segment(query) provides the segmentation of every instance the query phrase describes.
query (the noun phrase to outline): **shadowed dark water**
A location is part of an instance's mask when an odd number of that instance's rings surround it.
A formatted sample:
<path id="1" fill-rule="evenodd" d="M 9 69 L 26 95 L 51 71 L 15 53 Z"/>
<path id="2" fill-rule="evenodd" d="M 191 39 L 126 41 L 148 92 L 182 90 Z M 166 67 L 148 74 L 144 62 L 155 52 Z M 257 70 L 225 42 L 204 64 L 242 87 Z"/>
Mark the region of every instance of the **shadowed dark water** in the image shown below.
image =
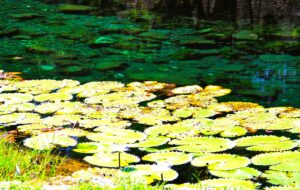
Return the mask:
<path id="1" fill-rule="evenodd" d="M 20 71 L 25 79 L 33 79 L 50 78 L 54 79 L 71 78 L 85 82 L 97 80 L 115 80 L 126 82 L 141 80 L 154 80 L 182 85 L 197 84 L 204 86 L 209 84 L 220 85 L 232 89 L 233 93 L 222 100 L 251 101 L 258 102 L 265 106 L 289 106 L 300 107 L 300 74 L 300 40 L 300 27 L 294 22 L 289 22 L 285 19 L 276 21 L 276 23 L 249 26 L 242 24 L 242 19 L 231 23 L 230 15 L 226 17 L 219 16 L 212 19 L 204 19 L 195 13 L 189 14 L 189 16 L 175 16 L 167 10 L 165 15 L 161 9 L 159 13 L 143 9 L 132 8 L 130 3 L 121 5 L 117 3 L 103 9 L 96 8 L 76 10 L 78 7 L 68 10 L 60 4 L 45 4 L 40 1 L 12 1 L 7 0 L 1 1 L 0 14 L 0 69 L 8 71 Z M 223 14 L 228 14 L 225 10 L 220 10 Z M 227 18 L 223 21 L 219 18 Z"/>

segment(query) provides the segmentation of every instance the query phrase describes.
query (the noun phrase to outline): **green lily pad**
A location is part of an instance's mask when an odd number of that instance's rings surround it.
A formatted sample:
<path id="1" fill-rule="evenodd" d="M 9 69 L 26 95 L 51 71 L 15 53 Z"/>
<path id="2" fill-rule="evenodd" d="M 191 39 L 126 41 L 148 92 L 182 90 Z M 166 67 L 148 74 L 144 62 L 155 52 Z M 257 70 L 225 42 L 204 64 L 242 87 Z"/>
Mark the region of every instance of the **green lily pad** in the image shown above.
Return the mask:
<path id="1" fill-rule="evenodd" d="M 277 186 L 273 187 L 266 187 L 265 190 L 300 190 L 300 187 L 280 187 Z"/>
<path id="2" fill-rule="evenodd" d="M 149 177 L 154 180 L 172 181 L 178 177 L 178 173 L 174 170 L 168 167 L 166 167 L 159 165 L 154 165 L 138 165 L 130 166 L 126 168 L 123 169 L 124 173 L 129 175 L 135 178 L 139 179 L 141 177 L 145 177 L 145 176 Z"/>
<path id="3" fill-rule="evenodd" d="M 256 136 L 246 137 L 238 139 L 235 141 L 238 147 L 248 147 L 245 149 L 249 150 L 254 151 L 280 151 L 293 149 L 294 147 L 298 146 L 299 142 L 298 141 L 294 141 L 286 137 L 284 137 L 261 135 L 263 136 Z"/>
<path id="4" fill-rule="evenodd" d="M 247 167 L 243 167 L 245 168 L 240 168 L 232 170 L 209 170 L 210 174 L 211 174 L 218 177 L 225 178 L 242 179 L 250 179 L 258 177 L 261 173 L 261 172 L 253 168 Z"/>
<path id="5" fill-rule="evenodd" d="M 18 126 L 18 130 L 19 132 L 32 133 L 37 132 L 44 129 L 47 129 L 52 128 L 43 124 L 37 123 L 38 124 L 34 124 L 20 125 Z"/>
<path id="6" fill-rule="evenodd" d="M 232 170 L 242 168 L 247 166 L 250 164 L 250 160 L 248 158 L 239 156 L 238 155 L 228 154 L 210 154 L 202 156 L 196 158 L 191 162 L 193 166 L 199 167 L 203 167 L 207 166 L 209 170 Z"/>
<path id="7" fill-rule="evenodd" d="M 100 152 L 101 153 L 109 153 L 113 152 L 113 149 L 111 147 L 112 144 L 106 144 L 95 142 L 87 142 L 85 143 L 81 143 L 77 144 L 77 146 L 73 149 L 71 149 L 75 152 L 86 154 L 92 154 Z"/>
<path id="8" fill-rule="evenodd" d="M 84 157 L 84 161 L 85 161 L 93 165 L 99 166 L 102 167 L 119 167 L 119 153 L 117 152 L 115 153 L 96 153 L 93 155 Z M 139 157 L 138 157 L 134 155 L 122 152 L 120 154 L 120 166 L 122 167 L 127 166 L 131 163 L 135 163 L 140 161 Z"/>
<path id="9" fill-rule="evenodd" d="M 248 131 L 244 128 L 240 126 L 233 126 L 235 127 L 231 127 L 227 129 L 226 129 L 222 132 L 220 134 L 221 137 L 237 137 L 246 135 Z"/>
<path id="10" fill-rule="evenodd" d="M 26 146 L 33 149 L 40 150 L 46 150 L 54 148 L 56 146 L 63 147 L 74 146 L 78 143 L 77 142 L 75 139 L 68 137 L 70 136 L 54 133 L 56 132 L 50 132 L 52 133 L 47 133 L 41 134 L 37 136 L 32 137 L 25 139 L 24 144 Z"/>
<path id="11" fill-rule="evenodd" d="M 144 132 L 148 135 L 151 136 L 157 136 L 162 135 L 173 138 L 177 136 L 183 136 L 188 134 L 192 136 L 198 134 L 199 134 L 199 130 L 196 128 L 192 128 L 194 127 L 186 125 L 179 123 L 173 125 L 169 124 L 163 125 L 158 125 L 147 128 Z"/>
<path id="12" fill-rule="evenodd" d="M 0 102 L 4 102 L 6 104 L 17 104 L 29 102 L 33 100 L 33 96 L 31 94 L 15 93 L 2 93 L 4 94 L 0 94 Z"/>
<path id="13" fill-rule="evenodd" d="M 172 114 L 175 116 L 183 118 L 186 118 L 192 116 L 196 110 L 194 107 L 185 107 L 181 108 L 174 110 Z"/>
<path id="14" fill-rule="evenodd" d="M 179 150 L 189 152 L 219 152 L 227 150 L 232 148 L 236 145 L 235 144 L 234 142 L 228 139 L 219 138 L 211 137 L 186 137 L 182 139 L 176 139 L 169 142 L 170 145 L 181 145 L 183 146 L 174 147 L 175 150 Z"/>
<path id="15" fill-rule="evenodd" d="M 143 157 L 142 156 L 142 160 L 154 162 L 162 162 L 167 163 L 170 165 L 180 165 L 185 164 L 191 161 L 192 159 L 192 155 L 178 152 L 164 152 L 160 153 L 154 153 L 148 154 Z"/>
<path id="16" fill-rule="evenodd" d="M 298 163 L 300 160 L 300 152 L 279 152 L 277 153 L 271 153 L 261 154 L 254 156 L 251 160 L 254 165 L 269 166 L 270 166 L 270 169 L 280 171 L 300 171 L 300 167 Z"/>
<path id="17" fill-rule="evenodd" d="M 167 188 L 169 188 L 173 190 L 183 190 L 181 189 L 187 190 L 206 189 L 231 189 L 242 189 L 253 190 L 257 189 L 258 185 L 259 184 L 253 183 L 255 182 L 245 180 L 229 179 L 211 179 L 209 180 L 204 180 L 198 183 L 194 184 L 187 183 L 183 184 L 171 184 L 164 186 Z"/>
<path id="18" fill-rule="evenodd" d="M 147 138 L 142 141 L 139 142 L 134 144 L 131 144 L 130 147 L 138 147 L 142 148 L 153 147 L 160 146 L 166 144 L 170 139 L 166 137 L 162 136 L 148 136 Z"/>
<path id="19" fill-rule="evenodd" d="M 266 178 L 267 182 L 275 185 L 286 186 L 292 186 L 299 187 L 300 183 L 300 172 L 290 172 L 282 171 L 268 170 L 264 172 L 261 177 Z"/>
<path id="20" fill-rule="evenodd" d="M 11 113 L 13 114 L 1 115 L 0 116 L 0 123 L 5 124 L 6 126 L 19 124 L 23 124 L 38 123 L 40 122 L 40 115 L 32 113 Z"/>
<path id="21" fill-rule="evenodd" d="M 70 94 L 66 93 L 50 93 L 48 94 L 41 94 L 34 97 L 34 100 L 38 102 L 53 101 L 53 102 L 62 101 L 67 101 L 72 99 L 74 97 Z"/>
<path id="22" fill-rule="evenodd" d="M 89 139 L 93 141 L 108 143 L 122 144 L 126 144 L 133 143 L 137 141 L 141 141 L 145 139 L 146 137 L 147 136 L 143 133 L 127 129 L 113 129 L 109 127 L 102 127 L 102 128 L 101 132 L 95 133 L 91 133 L 86 137 Z"/>

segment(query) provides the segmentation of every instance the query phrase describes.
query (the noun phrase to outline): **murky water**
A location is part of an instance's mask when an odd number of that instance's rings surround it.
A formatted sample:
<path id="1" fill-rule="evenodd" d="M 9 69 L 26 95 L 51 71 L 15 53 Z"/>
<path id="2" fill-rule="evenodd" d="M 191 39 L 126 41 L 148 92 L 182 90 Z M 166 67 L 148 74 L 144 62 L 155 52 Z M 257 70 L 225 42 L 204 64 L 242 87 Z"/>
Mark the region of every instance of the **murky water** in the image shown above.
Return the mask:
<path id="1" fill-rule="evenodd" d="M 195 84 L 205 85 L 209 84 L 220 85 L 232 89 L 233 93 L 222 100 L 256 101 L 265 106 L 289 106 L 300 107 L 300 74 L 300 41 L 300 29 L 298 25 L 292 22 L 280 21 L 271 25 L 254 25 L 252 29 L 247 26 L 241 27 L 239 22 L 235 23 L 219 20 L 204 20 L 191 16 L 172 16 L 153 12 L 146 9 L 131 9 L 129 4 L 125 7 L 116 4 L 107 11 L 100 11 L 96 8 L 64 7 L 59 4 L 45 4 L 40 1 L 21 1 L 17 3 L 8 0 L 1 1 L 0 34 L 0 68 L 9 71 L 20 71 L 25 79 L 33 79 L 50 78 L 54 79 L 71 78 L 85 82 L 97 80 L 115 80 L 126 82 L 141 80 L 154 80 L 182 85 Z"/>

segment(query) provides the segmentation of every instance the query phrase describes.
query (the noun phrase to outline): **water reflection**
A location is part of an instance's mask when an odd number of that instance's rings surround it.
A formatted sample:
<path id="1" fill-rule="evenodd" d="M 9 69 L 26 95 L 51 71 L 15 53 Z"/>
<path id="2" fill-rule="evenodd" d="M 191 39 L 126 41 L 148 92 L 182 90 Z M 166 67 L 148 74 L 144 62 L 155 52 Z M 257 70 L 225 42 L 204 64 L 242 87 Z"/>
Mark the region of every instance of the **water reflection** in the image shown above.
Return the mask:
<path id="1" fill-rule="evenodd" d="M 172 6 L 168 6 L 171 2 L 166 0 L 155 3 L 151 1 L 129 1 L 123 2 L 111 1 L 106 5 L 110 8 L 107 12 L 102 1 L 77 1 L 75 3 L 90 4 L 101 7 L 102 15 L 92 11 L 84 14 L 64 13 L 61 9 L 60 4 L 42 4 L 38 1 L 32 1 L 32 5 L 24 10 L 22 3 L 14 4 L 7 2 L 0 9 L 6 9 L 11 6 L 15 7 L 12 13 L 32 12 L 43 17 L 19 20 L 10 15 L 3 15 L 0 25 L 1 29 L 0 36 L 1 44 L 5 47 L 1 53 L 1 69 L 12 71 L 22 71 L 25 78 L 72 78 L 85 82 L 96 80 L 119 80 L 125 82 L 136 80 L 156 80 L 184 85 L 199 83 L 203 85 L 212 84 L 220 85 L 233 89 L 233 94 L 225 100 L 241 100 L 258 102 L 266 106 L 285 105 L 300 107 L 300 101 L 297 96 L 300 92 L 299 84 L 300 80 L 299 75 L 300 29 L 296 23 L 282 22 L 265 26 L 253 24 L 252 29 L 248 25 L 242 26 L 240 17 L 249 21 L 249 17 L 238 14 L 238 10 L 229 14 L 232 8 L 239 5 L 239 1 L 227 1 L 229 6 L 221 8 L 222 1 L 186 1 L 184 5 L 173 1 Z M 175 10 L 182 6 L 194 16 L 174 16 Z M 208 18 L 218 17 L 225 14 L 227 19 L 222 21 Z M 158 13 L 150 10 L 160 11 L 164 10 L 167 14 Z M 261 22 L 254 18 L 253 22 Z M 236 19 L 240 22 L 230 22 Z M 202 7 L 207 7 L 206 12 Z M 256 11 L 252 10 L 255 17 Z"/>

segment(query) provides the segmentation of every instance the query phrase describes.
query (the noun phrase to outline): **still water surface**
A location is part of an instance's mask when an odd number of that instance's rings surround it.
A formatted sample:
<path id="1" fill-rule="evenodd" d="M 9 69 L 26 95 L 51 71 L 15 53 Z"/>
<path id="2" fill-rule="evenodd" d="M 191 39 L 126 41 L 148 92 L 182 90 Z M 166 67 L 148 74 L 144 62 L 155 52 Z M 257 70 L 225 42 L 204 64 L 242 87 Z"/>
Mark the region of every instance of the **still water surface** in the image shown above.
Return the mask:
<path id="1" fill-rule="evenodd" d="M 221 100 L 249 101 L 258 102 L 267 107 L 272 106 L 289 106 L 300 107 L 300 55 L 300 28 L 296 23 L 279 20 L 274 24 L 246 25 L 241 25 L 241 21 L 235 22 L 229 21 L 228 17 L 224 20 L 220 17 L 212 19 L 203 19 L 192 15 L 186 16 L 173 16 L 144 9 L 132 8 L 128 3 L 126 8 L 116 3 L 106 11 L 95 8 L 84 10 L 76 10 L 76 7 L 71 7 L 71 11 L 59 4 L 46 4 L 41 1 L 1 1 L 0 34 L 0 68 L 9 71 L 20 71 L 25 79 L 34 79 L 49 78 L 54 79 L 71 78 L 85 82 L 97 80 L 115 80 L 126 82 L 141 80 L 154 80 L 182 85 L 198 84 L 204 86 L 209 84 L 220 85 L 232 89 L 233 93 Z"/>

